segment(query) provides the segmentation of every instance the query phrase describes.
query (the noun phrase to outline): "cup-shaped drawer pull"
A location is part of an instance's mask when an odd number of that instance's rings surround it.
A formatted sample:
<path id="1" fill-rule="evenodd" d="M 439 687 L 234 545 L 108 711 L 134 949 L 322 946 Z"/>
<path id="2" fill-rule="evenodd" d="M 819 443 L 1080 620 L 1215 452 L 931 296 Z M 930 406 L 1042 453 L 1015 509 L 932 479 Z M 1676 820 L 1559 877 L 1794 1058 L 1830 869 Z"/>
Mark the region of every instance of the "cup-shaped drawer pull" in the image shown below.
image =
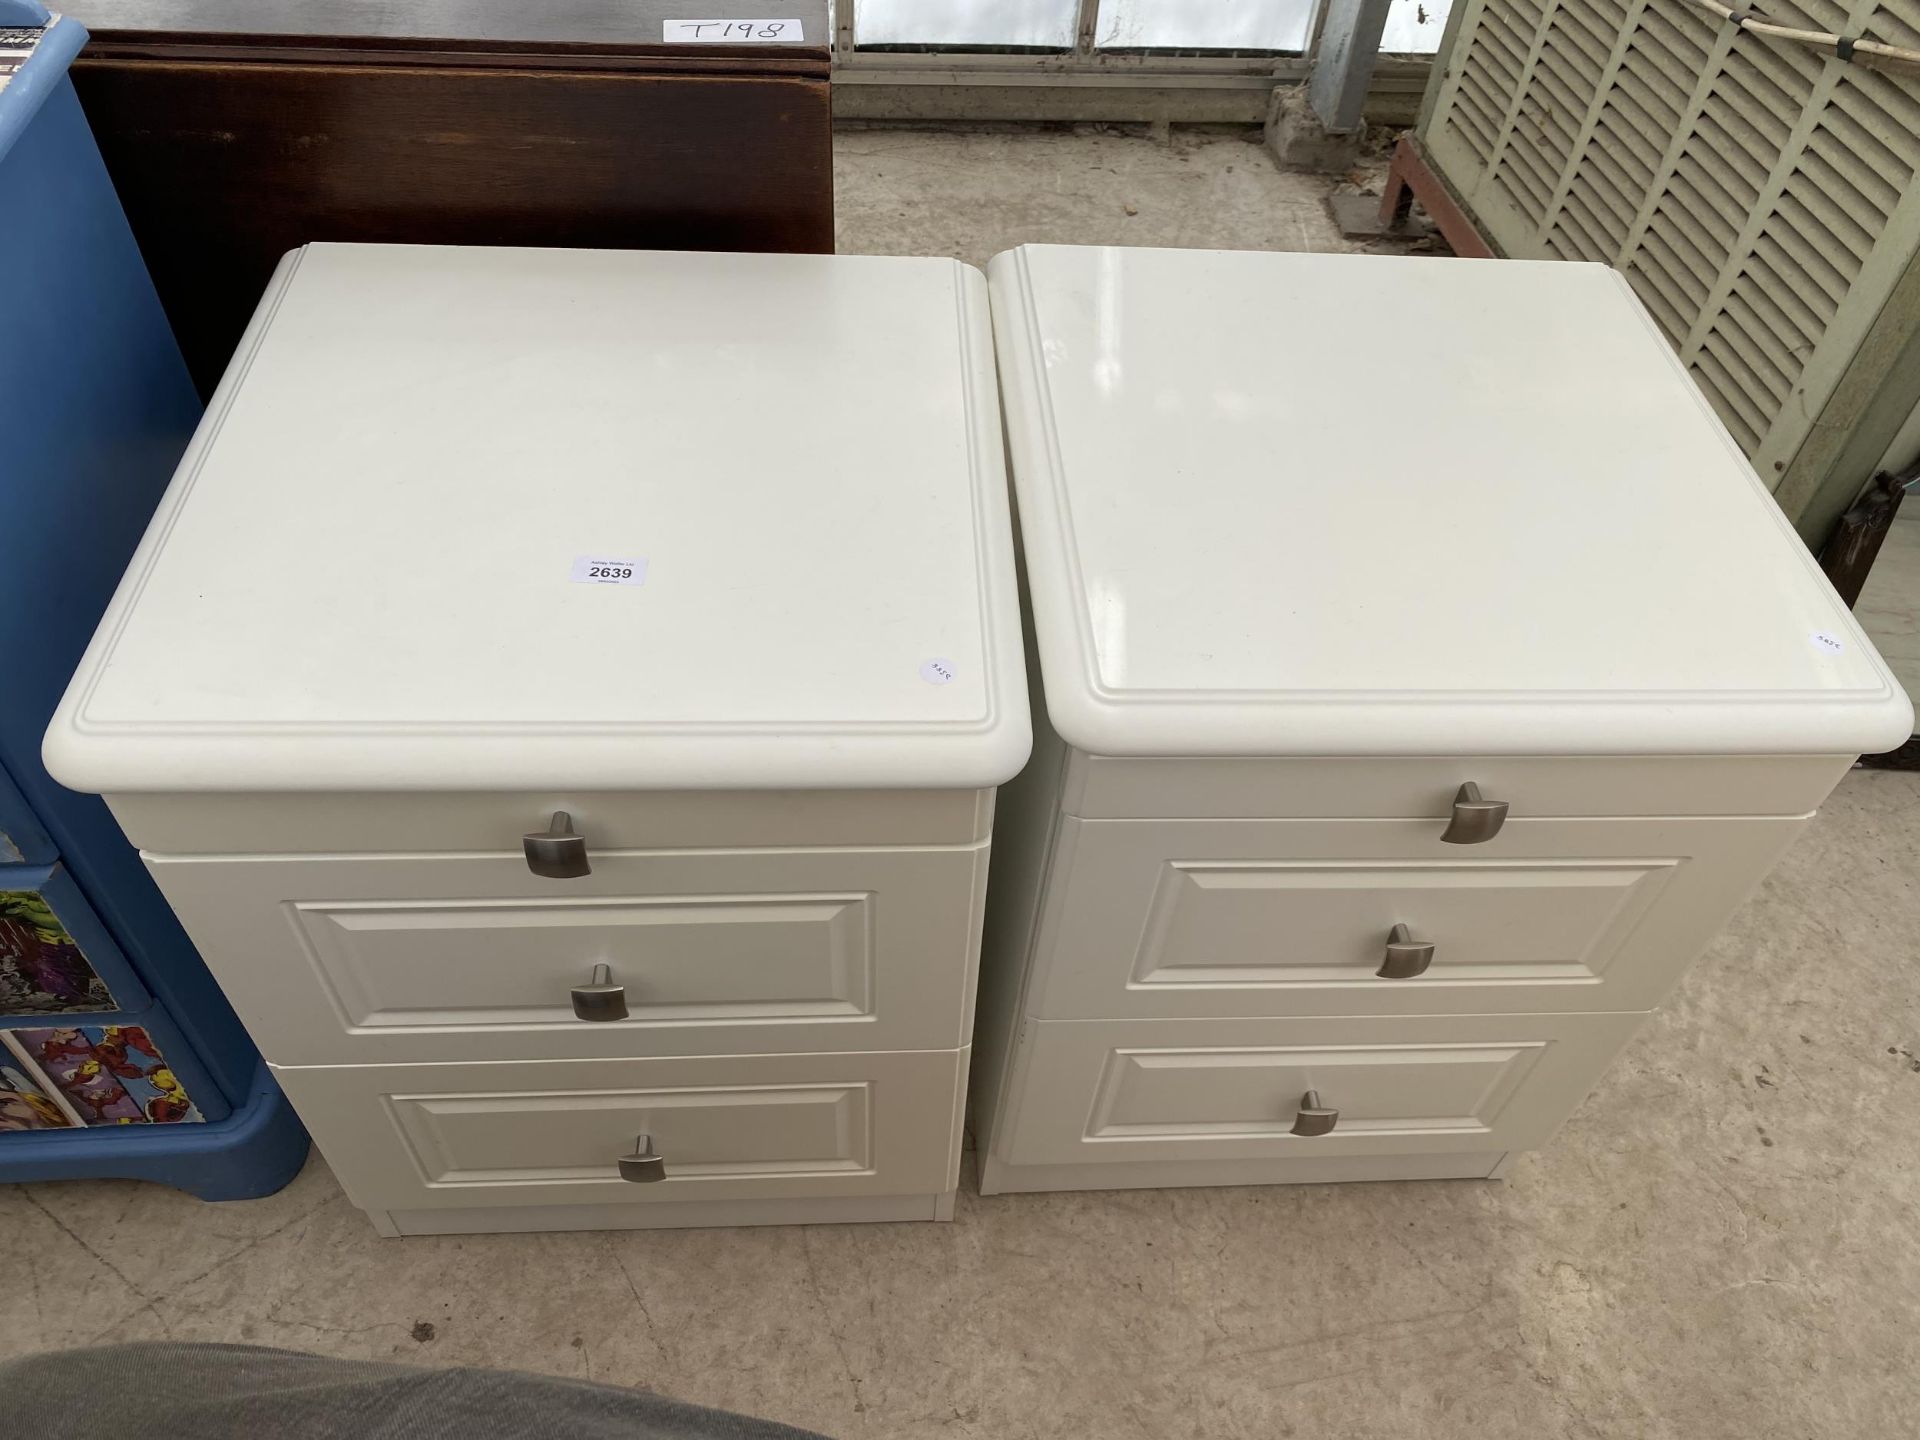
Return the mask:
<path id="1" fill-rule="evenodd" d="M 634 1183 L 653 1183 L 666 1179 L 664 1157 L 656 1152 L 651 1134 L 642 1133 L 636 1137 L 633 1153 L 618 1157 L 618 1167 L 621 1180 Z"/>
<path id="2" fill-rule="evenodd" d="M 547 831 L 530 832 L 523 836 L 523 849 L 530 872 L 539 876 L 559 879 L 583 877 L 591 873 L 585 838 L 574 831 L 570 812 L 558 811 L 553 814 Z"/>
<path id="3" fill-rule="evenodd" d="M 1392 928 L 1385 949 L 1383 963 L 1376 973 L 1380 978 L 1407 979 L 1422 975 L 1429 967 L 1434 957 L 1436 947 L 1434 943 L 1414 940 L 1407 924 L 1395 924 Z"/>
<path id="4" fill-rule="evenodd" d="M 1455 844 L 1477 844 L 1489 841 L 1499 834 L 1507 818 L 1509 806 L 1507 802 L 1487 799 L 1476 782 L 1467 782 L 1460 786 L 1453 803 L 1450 821 L 1440 838 L 1443 842 Z"/>
<path id="5" fill-rule="evenodd" d="M 575 1016 L 584 1021 L 616 1021 L 628 1018 L 625 987 L 612 981 L 609 964 L 597 964 L 593 968 L 588 984 L 574 986 L 570 992 Z"/>
<path id="6" fill-rule="evenodd" d="M 1291 1131 L 1295 1135 L 1307 1137 L 1322 1136 L 1333 1132 L 1339 1117 L 1339 1109 L 1322 1105 L 1318 1090 L 1308 1090 L 1302 1097 Z"/>

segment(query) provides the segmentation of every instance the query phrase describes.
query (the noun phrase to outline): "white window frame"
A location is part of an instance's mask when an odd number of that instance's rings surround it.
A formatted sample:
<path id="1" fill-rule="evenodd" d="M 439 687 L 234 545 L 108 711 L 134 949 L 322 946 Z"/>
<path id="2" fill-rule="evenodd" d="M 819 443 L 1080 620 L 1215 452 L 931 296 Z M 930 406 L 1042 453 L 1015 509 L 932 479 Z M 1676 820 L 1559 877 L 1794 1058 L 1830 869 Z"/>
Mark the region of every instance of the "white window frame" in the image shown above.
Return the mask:
<path id="1" fill-rule="evenodd" d="M 1259 121 L 1274 88 L 1303 83 L 1311 72 L 1324 23 L 1326 0 L 1315 0 L 1309 22 L 1307 52 L 1300 54 L 1234 55 L 1160 55 L 1103 51 L 1095 44 L 1100 0 L 1078 0 L 1074 48 L 1049 53 L 974 51 L 861 51 L 855 44 L 858 0 L 834 0 L 833 72 L 837 112 L 849 118 Z M 1431 65 L 1431 57 L 1382 56 L 1375 71 L 1373 95 L 1390 114 L 1410 122 Z"/>

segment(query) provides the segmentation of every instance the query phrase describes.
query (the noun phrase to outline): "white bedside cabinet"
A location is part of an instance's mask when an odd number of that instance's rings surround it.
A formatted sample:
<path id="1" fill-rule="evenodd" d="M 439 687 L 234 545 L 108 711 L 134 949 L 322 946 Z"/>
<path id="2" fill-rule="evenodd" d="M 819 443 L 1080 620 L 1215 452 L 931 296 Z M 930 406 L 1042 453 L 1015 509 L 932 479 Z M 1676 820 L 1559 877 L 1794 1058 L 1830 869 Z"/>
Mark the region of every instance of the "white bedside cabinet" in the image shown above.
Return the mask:
<path id="1" fill-rule="evenodd" d="M 986 1191 L 1489 1175 L 1517 1151 L 1544 1144 L 1862 751 L 1897 746 L 1912 732 L 1907 701 L 1618 275 L 1588 265 L 1030 246 L 998 257 L 989 273 L 1031 612 L 1035 761 L 1001 796 L 976 1048 L 974 1110 Z"/>
<path id="2" fill-rule="evenodd" d="M 955 1191 L 994 791 L 1030 749 L 1012 545 L 984 277 L 950 261 L 312 245 L 286 259 L 47 735 L 48 767 L 67 784 L 106 794 L 354 1201 L 387 1233 L 946 1217 Z"/>

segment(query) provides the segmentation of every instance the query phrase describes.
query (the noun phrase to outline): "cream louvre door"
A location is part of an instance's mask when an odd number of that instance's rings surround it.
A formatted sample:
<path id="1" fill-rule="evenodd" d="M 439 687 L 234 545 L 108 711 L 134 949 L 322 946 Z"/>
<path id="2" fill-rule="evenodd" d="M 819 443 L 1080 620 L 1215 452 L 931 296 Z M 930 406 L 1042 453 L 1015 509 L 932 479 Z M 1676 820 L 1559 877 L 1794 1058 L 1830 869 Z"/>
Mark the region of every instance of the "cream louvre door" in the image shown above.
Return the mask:
<path id="1" fill-rule="evenodd" d="M 1834 472 L 1842 439 L 1872 402 L 1882 450 L 1920 393 L 1920 382 L 1884 358 L 1848 373 L 1869 336 L 1896 349 L 1920 327 L 1913 260 L 1920 245 L 1920 69 L 1843 62 L 1822 51 L 1737 32 L 1689 0 L 1468 0 L 1430 88 L 1420 132 L 1434 162 L 1499 249 L 1514 257 L 1602 261 L 1622 270 L 1736 442 L 1805 534 L 1817 535 L 1866 475 Z M 1920 0 L 1770 0 L 1765 18 L 1784 25 L 1920 47 Z"/>

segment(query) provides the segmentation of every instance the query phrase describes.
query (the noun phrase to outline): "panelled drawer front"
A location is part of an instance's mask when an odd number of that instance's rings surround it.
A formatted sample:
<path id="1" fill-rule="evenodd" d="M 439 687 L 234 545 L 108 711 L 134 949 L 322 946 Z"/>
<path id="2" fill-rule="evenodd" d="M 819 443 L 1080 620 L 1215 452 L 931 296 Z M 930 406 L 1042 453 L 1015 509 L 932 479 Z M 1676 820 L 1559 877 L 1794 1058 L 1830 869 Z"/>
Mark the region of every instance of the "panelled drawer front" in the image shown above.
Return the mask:
<path id="1" fill-rule="evenodd" d="M 1509 821 L 1494 840 L 1468 847 L 1441 844 L 1417 821 L 1064 821 L 1052 882 L 1056 897 L 1043 921 L 1031 1013 L 1045 1018 L 1468 1013 L 1652 1009 L 1800 830 L 1802 819 Z M 1425 972 L 1406 979 L 1378 975 L 1396 925 L 1435 949 Z"/>
<path id="2" fill-rule="evenodd" d="M 354 1203 L 372 1209 L 591 1204 L 938 1193 L 953 1187 L 959 1145 L 954 1111 L 965 1073 L 966 1051 L 918 1053 L 724 1057 L 477 1064 L 274 1068 L 278 1078 Z M 664 1179 L 654 1184 L 622 1180 L 617 1162 L 644 1133 L 664 1160 Z"/>
<path id="3" fill-rule="evenodd" d="M 1490 798 L 1507 802 L 1514 818 L 1629 817 L 1656 815 L 1721 816 L 1794 816 L 1816 809 L 1853 764 L 1853 756 L 1383 757 L 1116 757 L 1075 755 L 1064 791 L 1065 810 L 1083 818 L 1429 818 L 1436 836 L 1462 783 L 1476 782 Z"/>
<path id="4" fill-rule="evenodd" d="M 522 857 L 378 857 L 209 860 L 149 856 L 149 866 L 268 1058 L 278 1064 L 355 1064 L 648 1055 L 953 1048 L 966 1040 L 986 850 L 984 846 L 947 850 L 669 852 L 598 855 L 589 876 L 556 881 L 532 876 Z M 591 1022 L 576 1017 L 570 994 L 602 963 L 626 992 L 627 1018 Z"/>
<path id="5" fill-rule="evenodd" d="M 1185 1160 L 1240 1160 L 1509 1150 L 1542 1146 L 1585 1095 L 1636 1028 L 1639 1015 L 1557 1015 L 1283 1020 L 1028 1022 L 1016 1064 L 1016 1093 L 1000 1158 L 1019 1165 Z M 1304 1137 L 1292 1129 L 1308 1091 L 1339 1115 L 1329 1133 Z"/>

